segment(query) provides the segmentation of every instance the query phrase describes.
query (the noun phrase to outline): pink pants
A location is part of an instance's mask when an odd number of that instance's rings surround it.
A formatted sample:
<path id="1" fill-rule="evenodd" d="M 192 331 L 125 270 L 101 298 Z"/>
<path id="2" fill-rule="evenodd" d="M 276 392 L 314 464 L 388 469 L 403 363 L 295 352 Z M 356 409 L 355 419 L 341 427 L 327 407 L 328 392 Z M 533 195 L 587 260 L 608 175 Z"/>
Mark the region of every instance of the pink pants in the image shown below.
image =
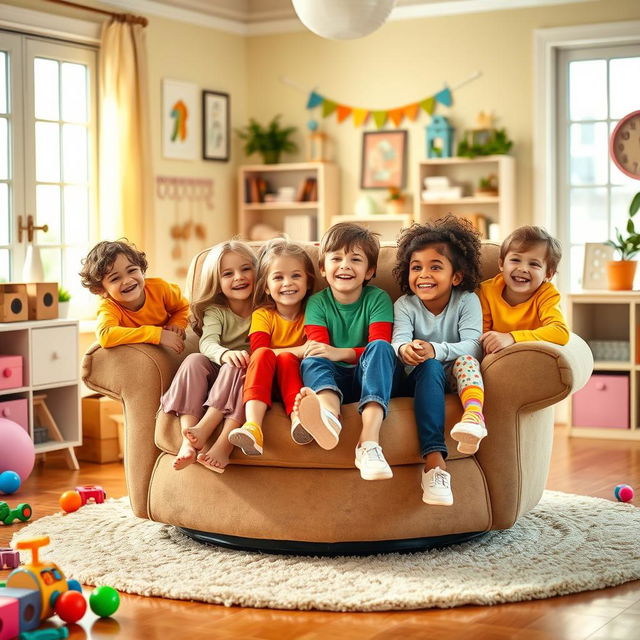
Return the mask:
<path id="1" fill-rule="evenodd" d="M 164 412 L 179 415 L 192 415 L 200 420 L 208 407 L 214 407 L 229 417 L 244 423 L 244 407 L 242 401 L 242 392 L 246 371 L 226 364 L 221 367 L 213 363 L 201 353 L 192 353 L 187 356 L 177 371 L 169 388 L 161 398 L 161 407 Z"/>

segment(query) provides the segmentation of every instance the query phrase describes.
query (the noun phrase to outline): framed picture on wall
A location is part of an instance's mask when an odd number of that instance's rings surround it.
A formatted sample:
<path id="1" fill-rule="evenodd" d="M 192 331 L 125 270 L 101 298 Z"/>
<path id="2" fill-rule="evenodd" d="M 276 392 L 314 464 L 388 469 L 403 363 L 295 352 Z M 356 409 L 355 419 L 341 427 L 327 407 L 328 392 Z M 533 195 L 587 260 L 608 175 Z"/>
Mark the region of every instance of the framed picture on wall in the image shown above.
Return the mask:
<path id="1" fill-rule="evenodd" d="M 606 263 L 614 259 L 614 248 L 602 243 L 585 243 L 582 288 L 586 290 L 599 289 L 608 289 L 608 281 L 606 269 Z"/>
<path id="2" fill-rule="evenodd" d="M 392 131 L 363 132 L 361 178 L 360 188 L 365 189 L 380 189 L 394 187 L 401 189 L 405 186 L 406 172 L 407 130 L 394 130 Z"/>
<path id="3" fill-rule="evenodd" d="M 168 79 L 163 79 L 162 114 L 163 156 L 169 158 L 193 160 L 197 159 L 197 147 L 199 130 L 199 124 L 197 115 L 198 105 L 197 96 L 199 88 L 195 84 Z"/>
<path id="4" fill-rule="evenodd" d="M 202 157 L 206 160 L 228 162 L 230 155 L 229 149 L 230 143 L 230 94 L 205 90 L 202 93 L 202 112 L 203 116 L 202 129 Z"/>

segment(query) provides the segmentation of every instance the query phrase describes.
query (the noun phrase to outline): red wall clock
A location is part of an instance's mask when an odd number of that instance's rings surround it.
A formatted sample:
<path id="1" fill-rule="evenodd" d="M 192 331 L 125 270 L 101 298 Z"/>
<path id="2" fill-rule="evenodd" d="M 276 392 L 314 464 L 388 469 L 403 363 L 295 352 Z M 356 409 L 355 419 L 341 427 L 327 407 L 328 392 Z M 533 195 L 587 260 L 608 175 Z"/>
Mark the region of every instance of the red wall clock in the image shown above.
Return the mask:
<path id="1" fill-rule="evenodd" d="M 611 158 L 617 167 L 626 175 L 632 178 L 640 180 L 640 110 L 629 113 L 622 117 L 611 134 L 609 149 Z"/>

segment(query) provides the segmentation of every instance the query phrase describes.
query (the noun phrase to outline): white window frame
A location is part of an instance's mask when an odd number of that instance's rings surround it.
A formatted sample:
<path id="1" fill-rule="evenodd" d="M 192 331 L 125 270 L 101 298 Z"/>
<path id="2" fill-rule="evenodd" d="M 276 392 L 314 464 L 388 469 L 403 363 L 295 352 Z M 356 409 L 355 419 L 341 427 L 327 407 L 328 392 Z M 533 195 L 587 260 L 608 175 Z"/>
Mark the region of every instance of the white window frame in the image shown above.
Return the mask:
<path id="1" fill-rule="evenodd" d="M 534 223 L 545 227 L 551 233 L 557 237 L 560 226 L 557 198 L 558 188 L 558 168 L 557 93 L 558 71 L 557 60 L 559 51 L 563 49 L 613 45 L 640 44 L 640 21 L 628 21 L 534 30 L 534 71 L 533 78 L 534 112 L 533 135 L 533 201 Z M 559 288 L 566 292 L 568 285 L 567 279 L 559 276 Z"/>

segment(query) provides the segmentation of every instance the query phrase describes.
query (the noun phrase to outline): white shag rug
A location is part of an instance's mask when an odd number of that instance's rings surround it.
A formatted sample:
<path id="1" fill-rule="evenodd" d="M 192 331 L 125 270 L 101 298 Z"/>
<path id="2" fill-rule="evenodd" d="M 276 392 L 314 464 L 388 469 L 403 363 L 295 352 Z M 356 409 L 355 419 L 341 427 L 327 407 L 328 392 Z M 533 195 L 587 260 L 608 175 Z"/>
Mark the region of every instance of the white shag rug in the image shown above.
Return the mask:
<path id="1" fill-rule="evenodd" d="M 12 540 L 49 534 L 52 543 L 41 551 L 41 558 L 58 563 L 68 576 L 90 585 L 107 584 L 128 593 L 246 607 L 341 611 L 371 611 L 451 607 L 469 604 L 485 605 L 544 598 L 617 585 L 640 578 L 640 508 L 603 499 L 546 491 L 539 505 L 509 530 L 491 532 L 481 539 L 440 549 L 414 553 L 342 557 L 298 557 L 236 551 L 197 543 L 173 527 L 133 517 L 126 498 L 88 505 L 73 514 L 46 516 L 22 529 Z"/>

